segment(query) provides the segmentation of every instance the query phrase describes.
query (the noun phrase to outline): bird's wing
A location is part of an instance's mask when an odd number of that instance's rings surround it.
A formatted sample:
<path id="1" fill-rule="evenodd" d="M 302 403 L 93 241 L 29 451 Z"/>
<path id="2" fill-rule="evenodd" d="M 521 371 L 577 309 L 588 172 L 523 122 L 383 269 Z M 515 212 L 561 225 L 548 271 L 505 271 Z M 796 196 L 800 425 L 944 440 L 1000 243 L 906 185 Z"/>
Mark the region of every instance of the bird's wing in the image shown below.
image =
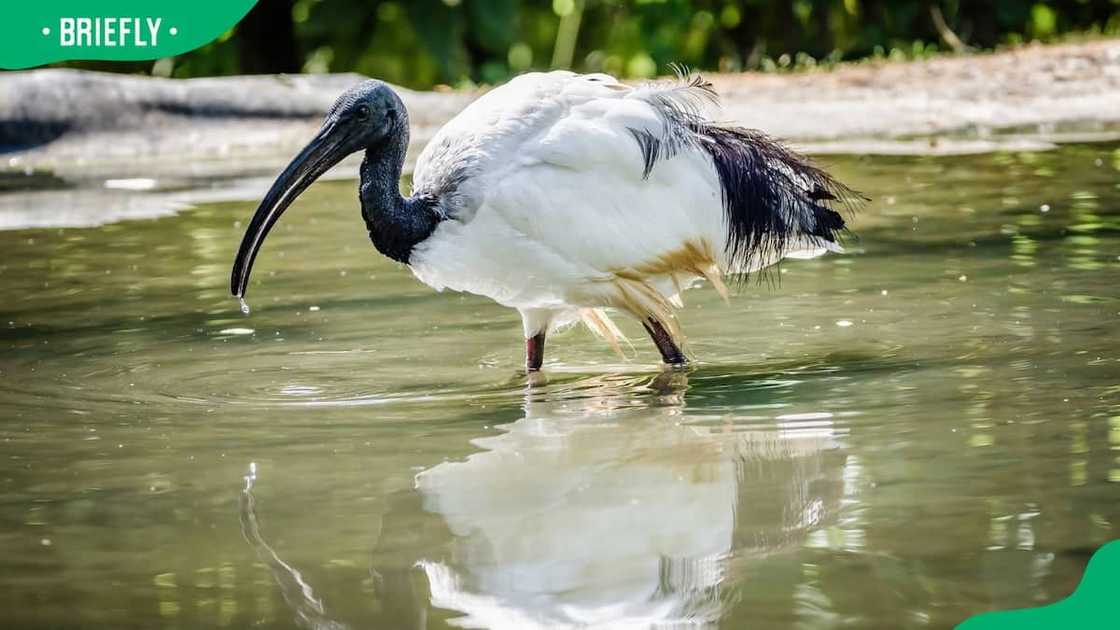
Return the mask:
<path id="1" fill-rule="evenodd" d="M 440 129 L 418 157 L 413 174 L 413 192 L 444 199 L 447 212 L 462 220 L 469 220 L 482 201 L 483 187 L 489 177 L 502 168 L 514 164 L 509 158 L 519 155 L 522 146 L 563 118 L 569 106 L 597 97 L 607 97 L 632 90 L 608 75 L 579 75 L 565 71 L 523 74 L 481 96 Z"/>

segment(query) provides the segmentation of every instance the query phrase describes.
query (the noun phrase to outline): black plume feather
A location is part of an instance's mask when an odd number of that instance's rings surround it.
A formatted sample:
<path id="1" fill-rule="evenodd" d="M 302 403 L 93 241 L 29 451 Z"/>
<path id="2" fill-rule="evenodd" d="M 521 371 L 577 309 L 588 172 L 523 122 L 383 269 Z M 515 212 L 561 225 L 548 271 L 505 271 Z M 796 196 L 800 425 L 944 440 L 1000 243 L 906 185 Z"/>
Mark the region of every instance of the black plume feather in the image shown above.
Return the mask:
<path id="1" fill-rule="evenodd" d="M 811 246 L 835 243 L 845 228 L 844 218 L 837 208 L 851 213 L 868 199 L 836 180 L 809 160 L 759 131 L 713 123 L 700 113 L 703 102 L 716 102 L 717 96 L 710 83 L 697 76 L 689 76 L 686 69 L 677 69 L 678 82 L 650 84 L 640 89 L 640 97 L 653 105 L 662 121 L 661 130 L 631 129 L 643 158 L 642 178 L 648 178 L 658 161 L 670 159 L 682 150 L 700 148 L 709 155 L 718 173 L 728 228 L 727 251 L 731 272 L 747 272 L 777 261 L 793 239 Z"/>
<path id="2" fill-rule="evenodd" d="M 710 155 L 719 176 L 729 231 L 727 247 L 732 269 L 749 270 L 781 254 L 793 238 L 835 244 L 845 227 L 843 216 L 830 206 L 837 204 L 850 212 L 865 199 L 801 156 L 758 131 L 694 122 L 692 126 L 702 148 Z"/>

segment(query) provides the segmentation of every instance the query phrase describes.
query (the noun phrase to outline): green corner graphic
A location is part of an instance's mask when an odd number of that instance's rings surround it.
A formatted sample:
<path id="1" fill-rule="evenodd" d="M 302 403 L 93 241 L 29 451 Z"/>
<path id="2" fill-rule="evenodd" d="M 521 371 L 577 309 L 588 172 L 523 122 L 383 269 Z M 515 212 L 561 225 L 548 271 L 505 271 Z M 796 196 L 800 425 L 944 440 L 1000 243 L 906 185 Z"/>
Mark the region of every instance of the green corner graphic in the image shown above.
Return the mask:
<path id="1" fill-rule="evenodd" d="M 106 60 L 129 61 L 154 59 L 181 54 L 202 46 L 217 38 L 237 23 L 258 0 L 210 0 L 163 2 L 148 0 L 42 0 L 38 2 L 16 2 L 5 8 L 4 20 L 0 21 L 0 69 L 20 69 L 66 60 Z"/>
<path id="2" fill-rule="evenodd" d="M 1051 605 L 1036 608 L 984 613 L 971 618 L 958 626 L 956 630 L 1063 630 L 1068 629 L 1087 630 L 1120 628 L 1120 602 L 1116 599 L 1120 591 L 1120 539 L 1102 546 L 1091 558 L 1081 582 L 1075 591 L 1067 598 Z"/>

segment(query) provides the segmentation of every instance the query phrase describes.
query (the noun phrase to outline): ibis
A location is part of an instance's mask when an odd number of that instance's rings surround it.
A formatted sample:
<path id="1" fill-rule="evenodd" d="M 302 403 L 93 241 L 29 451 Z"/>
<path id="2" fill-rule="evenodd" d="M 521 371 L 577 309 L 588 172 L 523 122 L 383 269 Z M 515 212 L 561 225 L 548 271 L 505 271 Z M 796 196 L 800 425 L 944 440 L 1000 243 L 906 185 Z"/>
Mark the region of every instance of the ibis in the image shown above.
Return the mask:
<path id="1" fill-rule="evenodd" d="M 711 116 L 718 99 L 712 85 L 695 74 L 629 87 L 608 74 L 526 73 L 481 96 L 438 131 L 416 160 L 410 196 L 402 196 L 399 185 L 409 140 L 409 116 L 399 96 L 386 83 L 367 79 L 342 94 L 330 108 L 319 131 L 276 179 L 251 219 L 232 268 L 231 292 L 244 301 L 255 256 L 280 216 L 309 185 L 348 155 L 363 151 L 359 188 L 360 212 L 375 249 L 408 267 L 420 281 L 434 288 L 479 294 L 520 312 L 526 344 L 526 368 L 532 372 L 541 369 L 547 333 L 580 320 L 617 350 L 622 335 L 607 312 L 625 313 L 642 323 L 665 363 L 678 367 L 688 363 L 675 313 L 683 290 L 705 281 L 727 298 L 726 276 L 744 277 L 789 258 L 809 258 L 840 249 L 838 240 L 845 227 L 843 211 L 863 198 L 813 163 L 759 131 L 719 122 Z"/>

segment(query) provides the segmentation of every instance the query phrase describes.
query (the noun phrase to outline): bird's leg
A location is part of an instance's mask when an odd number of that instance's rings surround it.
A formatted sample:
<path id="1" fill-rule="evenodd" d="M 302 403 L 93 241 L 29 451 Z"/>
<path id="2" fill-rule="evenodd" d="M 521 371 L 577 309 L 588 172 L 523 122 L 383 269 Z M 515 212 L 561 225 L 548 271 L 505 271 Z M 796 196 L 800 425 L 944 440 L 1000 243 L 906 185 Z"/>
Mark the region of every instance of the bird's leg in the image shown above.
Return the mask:
<path id="1" fill-rule="evenodd" d="M 526 339 L 526 367 L 528 371 L 532 372 L 540 370 L 543 363 L 545 340 L 545 332 L 542 331 Z"/>
<path id="2" fill-rule="evenodd" d="M 687 365 L 688 361 L 669 333 L 661 322 L 655 319 L 651 318 L 643 322 L 643 325 L 658 349 L 664 362 L 675 367 L 679 367 Z"/>
<path id="3" fill-rule="evenodd" d="M 526 367 L 528 372 L 538 372 L 543 364 L 545 337 L 555 313 L 550 309 L 528 308 L 519 310 L 522 318 L 524 336 L 526 340 Z"/>

